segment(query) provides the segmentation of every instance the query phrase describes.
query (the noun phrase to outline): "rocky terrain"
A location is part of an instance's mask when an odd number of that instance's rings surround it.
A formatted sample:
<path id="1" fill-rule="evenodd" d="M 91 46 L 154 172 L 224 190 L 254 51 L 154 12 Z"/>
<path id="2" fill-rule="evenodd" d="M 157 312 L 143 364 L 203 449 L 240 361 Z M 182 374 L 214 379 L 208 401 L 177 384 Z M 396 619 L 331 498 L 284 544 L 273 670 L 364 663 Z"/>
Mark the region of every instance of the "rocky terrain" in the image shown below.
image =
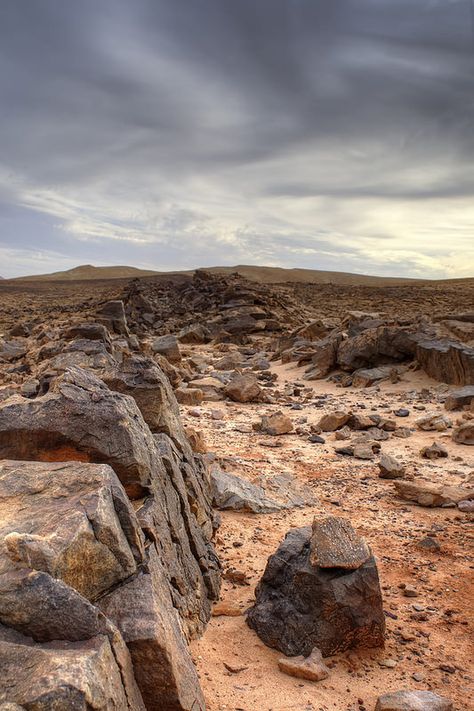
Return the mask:
<path id="1" fill-rule="evenodd" d="M 2 711 L 88 710 L 279 711 L 457 711 L 474 708 L 473 636 L 474 392 L 474 281 L 409 285 L 257 283 L 236 275 L 198 271 L 192 276 L 35 283 L 4 281 L 0 287 L 0 705 Z"/>

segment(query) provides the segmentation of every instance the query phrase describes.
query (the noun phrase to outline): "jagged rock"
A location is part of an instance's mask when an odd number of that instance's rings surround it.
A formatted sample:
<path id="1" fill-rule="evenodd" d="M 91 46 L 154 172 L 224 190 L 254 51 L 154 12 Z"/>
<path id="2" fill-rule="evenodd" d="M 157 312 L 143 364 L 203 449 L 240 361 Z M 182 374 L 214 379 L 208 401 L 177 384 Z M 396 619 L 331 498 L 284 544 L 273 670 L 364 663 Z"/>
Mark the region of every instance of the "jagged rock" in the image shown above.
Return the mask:
<path id="1" fill-rule="evenodd" d="M 331 413 L 325 414 L 319 421 L 317 426 L 321 431 L 326 432 L 330 432 L 335 431 L 341 428 L 349 422 L 352 413 L 348 413 L 343 411 L 336 411 Z"/>
<path id="2" fill-rule="evenodd" d="M 474 488 L 467 488 L 455 486 L 447 486 L 439 484 L 433 484 L 420 479 L 411 481 L 398 481 L 394 482 L 395 487 L 398 494 L 403 499 L 417 503 L 422 506 L 431 507 L 450 505 L 454 505 L 465 499 L 470 499 L 474 498 Z"/>
<path id="3" fill-rule="evenodd" d="M 336 367 L 337 350 L 342 337 L 338 335 L 335 336 L 331 335 L 318 341 L 311 346 L 311 361 L 303 376 L 305 380 L 314 380 L 326 377 Z"/>
<path id="4" fill-rule="evenodd" d="M 195 667 L 181 632 L 179 619 L 173 607 L 165 572 L 152 545 L 149 549 L 150 558 L 145 568 L 135 577 L 101 599 L 99 603 L 101 609 L 120 631 L 130 652 L 136 680 L 146 707 L 147 711 L 204 711 L 205 705 Z"/>
<path id="5" fill-rule="evenodd" d="M 27 352 L 26 341 L 23 340 L 7 341 L 0 339 L 0 362 L 7 362 L 11 363 L 24 357 Z"/>
<path id="6" fill-rule="evenodd" d="M 382 695 L 378 698 L 375 711 L 453 711 L 453 704 L 449 699 L 429 691 L 419 691 L 403 690 Z"/>
<path id="7" fill-rule="evenodd" d="M 178 341 L 175 335 L 164 335 L 154 340 L 151 347 L 153 352 L 163 356 L 171 363 L 179 363 L 181 360 L 181 354 Z"/>
<path id="8" fill-rule="evenodd" d="M 133 397 L 146 423 L 152 432 L 163 432 L 173 439 L 179 447 L 183 447 L 184 434 L 180 418 L 179 409 L 176 399 L 168 379 L 163 372 L 152 359 L 137 355 L 126 355 L 120 364 L 113 368 L 109 367 L 99 373 L 100 377 L 110 389 Z"/>
<path id="9" fill-rule="evenodd" d="M 227 371 L 232 370 L 240 366 L 243 362 L 244 358 L 239 351 L 231 351 L 218 360 L 214 365 L 215 369 L 221 371 Z"/>
<path id="10" fill-rule="evenodd" d="M 328 516 L 322 519 L 314 519 L 310 544 L 310 563 L 314 566 L 322 568 L 341 568 L 347 570 L 355 570 L 365 563 L 371 556 L 370 550 L 364 540 L 357 535 L 349 521 L 340 517 Z"/>
<path id="11" fill-rule="evenodd" d="M 204 394 L 202 390 L 198 388 L 188 387 L 181 387 L 175 390 L 175 395 L 178 403 L 185 405 L 197 405 L 201 404 L 204 398 Z"/>
<path id="12" fill-rule="evenodd" d="M 125 313 L 123 300 L 112 300 L 103 304 L 97 312 L 97 320 L 108 328 L 109 331 L 122 335 L 129 336 L 129 332 Z"/>
<path id="13" fill-rule="evenodd" d="M 180 330 L 177 336 L 178 341 L 182 343 L 193 344 L 199 344 L 208 343 L 211 339 L 211 334 L 209 330 L 201 324 L 193 324 Z"/>
<path id="14" fill-rule="evenodd" d="M 122 711 L 146 711 L 135 682 L 128 653 L 118 655 L 107 635 L 99 635 L 81 642 L 53 641 L 45 645 L 33 644 L 31 639 L 0 626 L 0 669 L 1 673 L 0 702 L 13 703 L 32 711 L 54 710 L 59 711 L 111 711 L 115 709 Z"/>
<path id="15" fill-rule="evenodd" d="M 449 330 L 453 334 L 462 341 L 467 343 L 474 340 L 474 323 L 453 319 L 448 319 L 442 321 L 443 326 Z"/>
<path id="16" fill-rule="evenodd" d="M 186 427 L 185 431 L 193 452 L 200 454 L 206 454 L 208 451 L 203 433 L 191 427 Z"/>
<path id="17" fill-rule="evenodd" d="M 104 325 L 99 323 L 79 323 L 68 328 L 64 334 L 64 338 L 67 340 L 75 339 L 94 340 L 102 341 L 110 350 L 112 346 L 110 335 L 108 331 Z"/>
<path id="18" fill-rule="evenodd" d="M 325 664 L 319 649 L 314 648 L 308 657 L 301 656 L 280 658 L 278 664 L 280 671 L 296 678 L 301 678 L 312 681 L 319 681 L 325 679 L 329 676 L 329 669 Z"/>
<path id="19" fill-rule="evenodd" d="M 293 429 L 293 423 L 291 419 L 280 411 L 278 411 L 270 415 L 264 415 L 261 420 L 261 429 L 264 433 L 275 436 L 291 433 Z"/>
<path id="20" fill-rule="evenodd" d="M 356 335 L 341 342 L 338 348 L 337 361 L 342 369 L 352 371 L 362 368 L 381 365 L 410 359 L 414 356 L 416 344 L 416 338 L 406 330 L 395 327 L 380 326 L 375 328 L 369 328 Z"/>
<path id="21" fill-rule="evenodd" d="M 379 474 L 380 478 L 389 479 L 396 479 L 404 476 L 405 472 L 405 467 L 402 462 L 387 454 L 383 453 L 381 456 L 379 464 Z"/>
<path id="22" fill-rule="evenodd" d="M 225 394 L 232 400 L 243 403 L 250 402 L 254 402 L 259 400 L 261 396 L 262 390 L 259 385 L 256 376 L 250 373 L 246 373 L 242 375 L 236 374 L 224 389 Z"/>
<path id="23" fill-rule="evenodd" d="M 133 574 L 143 556 L 142 536 L 131 506 L 115 474 L 108 466 L 83 464 L 78 462 L 62 463 L 48 463 L 7 461 L 0 463 L 0 537 L 5 544 L 0 554 L 0 575 L 14 568 L 30 568 L 43 571 L 61 579 L 88 599 L 93 600 L 110 587 Z"/>
<path id="24" fill-rule="evenodd" d="M 356 570 L 348 571 L 340 568 L 324 569 L 311 564 L 310 557 L 311 527 L 290 530 L 274 555 L 269 558 L 264 574 L 256 590 L 256 602 L 249 612 L 247 619 L 249 625 L 268 646 L 278 649 L 288 656 L 309 655 L 314 647 L 319 647 L 324 657 L 357 646 L 377 647 L 383 645 L 385 625 L 380 588 L 375 560 L 372 556 Z"/>
<path id="25" fill-rule="evenodd" d="M 474 445 L 474 421 L 470 421 L 462 424 L 453 431 L 452 440 L 460 444 L 470 445 Z"/>
<path id="26" fill-rule="evenodd" d="M 224 510 L 228 509 L 240 511 L 246 511 L 254 513 L 269 513 L 278 511 L 286 507 L 267 496 L 265 491 L 261 486 L 257 486 L 219 468 L 213 467 L 211 474 L 212 488 L 214 504 L 217 508 Z"/>
<path id="27" fill-rule="evenodd" d="M 430 340 L 420 340 L 417 345 L 416 352 L 417 361 L 429 376 L 446 383 L 461 385 L 474 385 L 474 348 L 470 348 L 459 343 L 450 341 Z"/>
<path id="28" fill-rule="evenodd" d="M 394 372 L 397 373 L 397 369 L 392 365 L 387 365 L 371 368 L 362 368 L 355 371 L 352 376 L 352 385 L 355 387 L 369 387 L 382 381 L 391 379 Z"/>
<path id="29" fill-rule="evenodd" d="M 448 452 L 446 448 L 442 445 L 434 441 L 432 445 L 423 447 L 420 453 L 421 457 L 426 458 L 431 460 L 440 458 L 444 458 L 448 457 Z"/>
<path id="30" fill-rule="evenodd" d="M 104 383 L 91 373 L 73 366 L 52 382 L 49 391 L 44 395 L 33 400 L 14 396 L 0 404 L 0 458 L 52 461 L 76 460 L 110 464 L 118 476 L 131 498 L 139 498 L 149 488 L 154 468 L 160 465 L 155 459 L 152 436 L 141 415 L 133 398 L 110 390 Z"/>
<path id="31" fill-rule="evenodd" d="M 436 431 L 441 432 L 445 431 L 452 426 L 452 422 L 444 415 L 440 413 L 427 413 L 415 421 L 417 428 L 423 431 Z"/>
<path id="32" fill-rule="evenodd" d="M 458 390 L 450 392 L 445 402 L 445 408 L 449 411 L 458 410 L 469 407 L 474 401 L 474 385 L 472 386 L 467 386 Z"/>
<path id="33" fill-rule="evenodd" d="M 224 392 L 225 384 L 220 380 L 211 376 L 208 376 L 200 378 L 190 381 L 190 387 L 200 389 L 203 393 L 205 401 L 219 401 L 224 399 Z"/>

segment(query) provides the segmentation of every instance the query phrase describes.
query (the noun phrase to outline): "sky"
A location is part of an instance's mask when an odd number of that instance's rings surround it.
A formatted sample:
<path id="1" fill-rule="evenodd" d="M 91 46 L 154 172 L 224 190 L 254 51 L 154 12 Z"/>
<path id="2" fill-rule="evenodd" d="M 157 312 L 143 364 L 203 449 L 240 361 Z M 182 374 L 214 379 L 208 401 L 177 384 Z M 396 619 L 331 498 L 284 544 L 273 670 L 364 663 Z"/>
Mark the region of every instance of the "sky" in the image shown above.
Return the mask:
<path id="1" fill-rule="evenodd" d="M 99 0 L 0 0 L 0 276 L 7 277 L 66 269 L 82 264 L 126 264 L 150 269 L 169 270 L 218 265 L 257 264 L 427 278 L 474 277 L 474 18 L 470 0 Z"/>

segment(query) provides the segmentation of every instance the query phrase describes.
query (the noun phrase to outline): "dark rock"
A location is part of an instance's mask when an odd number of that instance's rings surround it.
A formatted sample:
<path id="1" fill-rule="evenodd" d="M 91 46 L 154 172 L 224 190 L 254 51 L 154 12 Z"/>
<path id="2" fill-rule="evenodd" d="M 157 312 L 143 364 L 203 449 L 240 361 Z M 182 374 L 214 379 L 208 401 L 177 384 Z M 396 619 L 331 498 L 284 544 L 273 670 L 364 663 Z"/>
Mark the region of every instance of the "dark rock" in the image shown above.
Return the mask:
<path id="1" fill-rule="evenodd" d="M 288 656 L 309 655 L 314 647 L 319 647 L 324 657 L 353 647 L 362 646 L 372 647 L 383 646 L 385 624 L 377 569 L 373 555 L 354 572 L 338 568 L 324 569 L 311 565 L 310 556 L 311 527 L 290 531 L 275 554 L 269 558 L 266 569 L 256 591 L 256 602 L 248 614 L 247 621 L 250 626 L 268 646 L 278 649 Z"/>
<path id="2" fill-rule="evenodd" d="M 474 401 L 474 385 L 472 385 L 450 392 L 445 402 L 445 408 L 450 411 L 463 409 L 470 406 Z"/>
<path id="3" fill-rule="evenodd" d="M 97 310 L 97 320 L 108 328 L 109 331 L 122 335 L 129 336 L 129 332 L 125 312 L 123 300 L 113 300 L 105 303 Z"/>
<path id="4" fill-rule="evenodd" d="M 457 342 L 434 340 L 422 340 L 417 344 L 416 357 L 421 366 L 429 376 L 446 383 L 461 385 L 474 385 L 474 348 L 470 348 Z"/>
<path id="5" fill-rule="evenodd" d="M 175 335 L 164 335 L 154 340 L 151 347 L 153 352 L 163 356 L 171 363 L 179 363 L 181 360 L 181 356 L 178 341 Z"/>

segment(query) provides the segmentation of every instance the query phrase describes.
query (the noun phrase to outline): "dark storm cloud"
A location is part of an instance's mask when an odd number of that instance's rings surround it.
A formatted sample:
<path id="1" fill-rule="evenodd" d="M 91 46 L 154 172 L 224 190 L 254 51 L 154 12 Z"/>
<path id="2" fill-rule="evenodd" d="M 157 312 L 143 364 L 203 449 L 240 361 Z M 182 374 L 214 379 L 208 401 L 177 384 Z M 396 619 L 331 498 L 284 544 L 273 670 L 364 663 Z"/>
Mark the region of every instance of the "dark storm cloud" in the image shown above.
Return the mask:
<path id="1" fill-rule="evenodd" d="M 323 267 L 339 260 L 339 268 L 436 275 L 466 270 L 466 249 L 470 250 L 474 213 L 467 207 L 474 196 L 474 39 L 471 34 L 469 0 L 395 0 L 87 0 L 76 3 L 53 0 L 2 0 L 0 7 L 0 203 L 0 252 L 8 271 L 20 271 L 34 245 L 50 261 L 124 261 L 163 268 L 191 267 L 190 258 L 201 264 L 240 261 Z M 433 222 L 433 209 L 437 210 L 440 224 Z"/>

